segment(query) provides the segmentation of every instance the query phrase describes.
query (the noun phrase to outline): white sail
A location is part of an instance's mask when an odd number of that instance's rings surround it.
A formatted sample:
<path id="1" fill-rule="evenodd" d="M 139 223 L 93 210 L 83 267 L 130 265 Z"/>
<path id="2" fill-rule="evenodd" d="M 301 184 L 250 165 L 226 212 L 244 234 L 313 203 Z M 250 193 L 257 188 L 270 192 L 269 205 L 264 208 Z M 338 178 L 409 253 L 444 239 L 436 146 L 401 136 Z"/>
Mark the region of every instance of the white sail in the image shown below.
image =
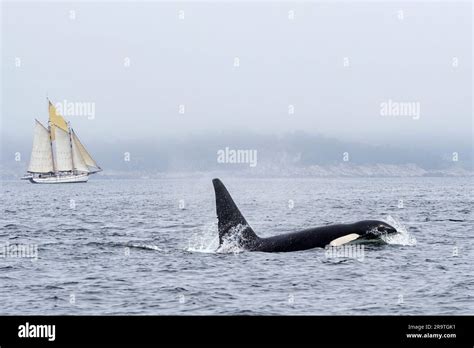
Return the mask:
<path id="1" fill-rule="evenodd" d="M 34 135 L 33 144 L 30 161 L 28 169 L 28 172 L 35 173 L 44 173 L 53 172 L 53 167 L 52 152 L 50 140 L 50 135 L 48 129 L 43 126 L 40 122 L 36 120 Z"/>
<path id="2" fill-rule="evenodd" d="M 86 149 L 77 136 L 73 130 L 72 132 L 72 139 L 80 153 L 84 161 L 87 166 L 94 167 L 100 170 L 99 166 L 91 156 Z"/>
<path id="3" fill-rule="evenodd" d="M 83 158 L 76 142 L 76 141 L 73 140 L 71 144 L 72 146 L 72 156 L 74 168 L 74 170 L 82 172 L 89 172 L 89 169 L 85 162 L 84 158 Z"/>
<path id="4" fill-rule="evenodd" d="M 55 147 L 55 151 L 56 171 L 73 171 L 72 160 L 72 153 L 69 133 L 65 131 L 60 128 L 54 126 L 55 138 L 54 143 Z"/>

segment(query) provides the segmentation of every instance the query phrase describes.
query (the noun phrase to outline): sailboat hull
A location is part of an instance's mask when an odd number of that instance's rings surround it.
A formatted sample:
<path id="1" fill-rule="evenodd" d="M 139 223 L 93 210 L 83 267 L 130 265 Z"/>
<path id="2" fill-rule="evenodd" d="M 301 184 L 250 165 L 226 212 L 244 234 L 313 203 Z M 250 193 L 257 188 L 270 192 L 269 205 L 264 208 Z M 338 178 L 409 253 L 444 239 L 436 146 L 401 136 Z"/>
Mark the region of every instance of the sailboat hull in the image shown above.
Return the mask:
<path id="1" fill-rule="evenodd" d="M 30 177 L 29 180 L 31 183 L 40 184 L 48 184 L 71 183 L 85 183 L 87 182 L 89 177 L 88 173 L 84 173 L 86 174 L 68 175 L 64 175 L 45 177 L 42 178 L 38 177 Z"/>

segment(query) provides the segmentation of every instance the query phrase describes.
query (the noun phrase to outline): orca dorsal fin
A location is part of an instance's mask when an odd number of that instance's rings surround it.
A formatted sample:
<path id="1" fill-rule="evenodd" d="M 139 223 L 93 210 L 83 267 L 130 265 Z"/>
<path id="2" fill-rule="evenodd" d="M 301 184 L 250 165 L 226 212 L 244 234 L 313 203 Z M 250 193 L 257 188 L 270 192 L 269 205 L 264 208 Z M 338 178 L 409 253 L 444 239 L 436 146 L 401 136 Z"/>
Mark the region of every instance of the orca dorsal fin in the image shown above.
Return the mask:
<path id="1" fill-rule="evenodd" d="M 233 233 L 240 233 L 240 238 L 239 243 L 243 246 L 249 248 L 253 242 L 255 242 L 258 238 L 241 213 L 224 185 L 218 178 L 212 180 L 215 192 L 216 204 L 216 209 L 218 221 L 219 245 L 223 244 L 223 239 Z"/>

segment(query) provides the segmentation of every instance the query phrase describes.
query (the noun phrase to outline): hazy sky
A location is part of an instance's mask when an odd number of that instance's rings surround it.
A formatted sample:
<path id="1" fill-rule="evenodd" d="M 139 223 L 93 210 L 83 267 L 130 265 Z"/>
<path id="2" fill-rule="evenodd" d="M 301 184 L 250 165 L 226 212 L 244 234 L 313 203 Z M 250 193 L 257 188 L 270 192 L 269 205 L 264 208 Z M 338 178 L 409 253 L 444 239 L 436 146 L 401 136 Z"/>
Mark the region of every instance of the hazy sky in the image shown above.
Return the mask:
<path id="1" fill-rule="evenodd" d="M 91 120 L 84 116 L 67 116 L 82 139 L 98 139 L 109 142 L 173 135 L 181 136 L 190 133 L 238 130 L 271 133 L 281 133 L 298 130 L 376 143 L 414 143 L 472 142 L 472 11 L 470 3 L 390 3 L 356 2 L 292 3 L 142 2 L 131 4 L 120 2 L 63 3 L 59 2 L 5 2 L 2 13 L 2 137 L 31 139 L 34 119 L 47 120 L 46 94 L 55 102 L 69 101 L 95 103 L 95 118 Z M 389 117 L 380 115 L 381 103 L 388 101 L 420 103 L 419 120 L 408 117 Z M 183 115 L 179 113 L 179 104 L 185 107 Z M 289 114 L 289 105 L 294 105 L 294 114 Z M 239 59 L 239 67 L 234 66 L 235 58 Z"/>

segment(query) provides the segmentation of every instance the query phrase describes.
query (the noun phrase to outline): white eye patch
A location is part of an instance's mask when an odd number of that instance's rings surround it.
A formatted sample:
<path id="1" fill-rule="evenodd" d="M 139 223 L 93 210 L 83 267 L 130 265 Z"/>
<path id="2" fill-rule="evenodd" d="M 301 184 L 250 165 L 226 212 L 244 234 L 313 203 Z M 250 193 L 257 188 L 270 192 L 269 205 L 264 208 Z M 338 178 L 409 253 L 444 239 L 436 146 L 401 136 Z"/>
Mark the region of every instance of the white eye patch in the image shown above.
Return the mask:
<path id="1" fill-rule="evenodd" d="M 352 233 L 338 238 L 333 240 L 328 244 L 331 246 L 339 246 L 350 242 L 360 237 L 360 235 L 355 233 Z"/>

